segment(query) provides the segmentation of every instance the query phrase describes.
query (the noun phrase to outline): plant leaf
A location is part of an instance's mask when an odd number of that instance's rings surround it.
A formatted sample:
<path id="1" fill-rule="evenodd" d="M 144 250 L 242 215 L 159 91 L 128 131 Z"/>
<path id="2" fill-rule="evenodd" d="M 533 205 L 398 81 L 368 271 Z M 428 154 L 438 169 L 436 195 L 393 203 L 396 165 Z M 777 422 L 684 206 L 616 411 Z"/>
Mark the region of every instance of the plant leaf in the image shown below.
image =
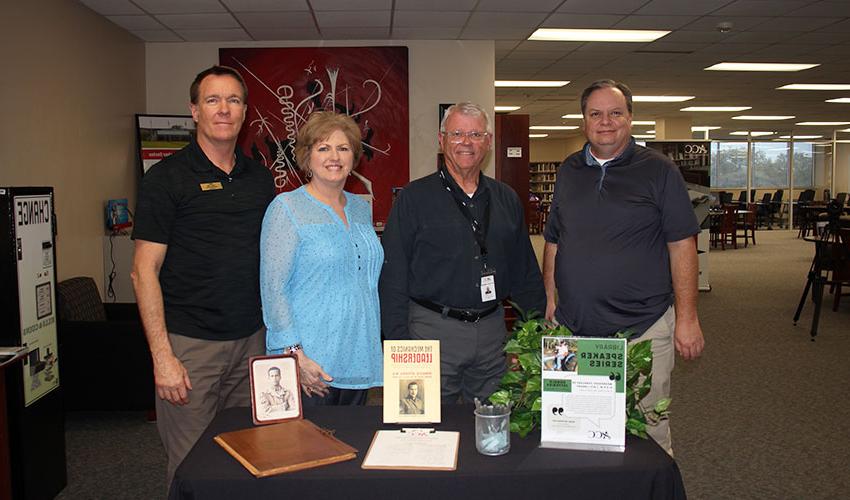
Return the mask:
<path id="1" fill-rule="evenodd" d="M 489 401 L 495 405 L 507 405 L 510 400 L 510 392 L 507 390 L 501 389 L 492 394 L 489 398 Z"/>

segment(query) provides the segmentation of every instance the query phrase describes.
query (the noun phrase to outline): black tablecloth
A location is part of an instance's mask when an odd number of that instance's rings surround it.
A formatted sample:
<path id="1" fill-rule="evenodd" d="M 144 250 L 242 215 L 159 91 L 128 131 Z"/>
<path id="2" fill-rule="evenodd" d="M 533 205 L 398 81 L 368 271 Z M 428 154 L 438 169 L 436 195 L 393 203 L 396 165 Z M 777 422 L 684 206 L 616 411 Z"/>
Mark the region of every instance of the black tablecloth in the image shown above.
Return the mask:
<path id="1" fill-rule="evenodd" d="M 461 499 L 481 498 L 489 500 L 501 498 L 685 499 L 686 495 L 677 465 L 654 441 L 628 437 L 625 453 L 559 450 L 539 448 L 539 432 L 530 433 L 524 440 L 512 433 L 510 453 L 499 457 L 482 456 L 475 450 L 473 409 L 471 405 L 454 405 L 442 407 L 443 423 L 433 426 L 440 430 L 452 430 L 461 432 L 457 471 L 408 471 L 362 470 L 360 466 L 377 429 L 399 429 L 400 426 L 382 424 L 382 407 L 309 407 L 304 409 L 305 418 L 323 427 L 336 430 L 336 437 L 359 450 L 356 459 L 323 467 L 258 479 L 212 440 L 216 434 L 253 426 L 248 408 L 237 408 L 224 411 L 216 417 L 178 469 L 169 494 L 170 499 L 203 499 L 348 498 Z"/>

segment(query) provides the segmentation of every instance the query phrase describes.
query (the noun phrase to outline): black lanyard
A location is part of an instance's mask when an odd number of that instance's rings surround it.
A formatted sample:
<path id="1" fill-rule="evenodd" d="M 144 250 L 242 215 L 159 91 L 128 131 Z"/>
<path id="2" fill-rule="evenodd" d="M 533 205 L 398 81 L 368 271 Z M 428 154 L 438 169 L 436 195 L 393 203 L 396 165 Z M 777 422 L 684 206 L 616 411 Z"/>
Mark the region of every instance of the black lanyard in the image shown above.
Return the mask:
<path id="1" fill-rule="evenodd" d="M 486 271 L 487 267 L 487 253 L 486 238 L 489 226 L 490 216 L 490 203 L 489 196 L 486 201 L 482 220 L 480 221 L 473 215 L 468 205 L 468 201 L 469 197 L 455 189 L 448 180 L 445 169 L 439 168 L 439 174 L 445 190 L 449 191 L 459 210 L 469 223 L 476 241 L 479 247 L 483 266 Z"/>

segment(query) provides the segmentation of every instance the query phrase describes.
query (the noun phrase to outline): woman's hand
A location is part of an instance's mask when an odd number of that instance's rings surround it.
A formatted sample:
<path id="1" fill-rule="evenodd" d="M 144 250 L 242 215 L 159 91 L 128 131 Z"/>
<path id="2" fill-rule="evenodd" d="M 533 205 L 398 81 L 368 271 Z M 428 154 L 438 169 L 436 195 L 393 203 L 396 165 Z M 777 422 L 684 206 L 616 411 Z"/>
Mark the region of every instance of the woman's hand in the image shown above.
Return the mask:
<path id="1" fill-rule="evenodd" d="M 307 396 L 317 395 L 323 398 L 328 392 L 328 387 L 327 383 L 334 379 L 324 371 L 321 366 L 306 355 L 303 350 L 298 350 L 295 354 L 298 360 L 300 371 L 301 385 L 302 389 Z"/>

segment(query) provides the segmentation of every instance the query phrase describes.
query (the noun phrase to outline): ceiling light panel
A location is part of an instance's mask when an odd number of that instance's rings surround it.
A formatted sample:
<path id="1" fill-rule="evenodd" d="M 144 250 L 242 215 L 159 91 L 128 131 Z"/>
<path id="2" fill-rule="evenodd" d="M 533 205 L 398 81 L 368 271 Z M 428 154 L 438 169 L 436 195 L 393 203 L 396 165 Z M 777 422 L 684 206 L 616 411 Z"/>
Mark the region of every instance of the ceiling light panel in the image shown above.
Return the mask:
<path id="1" fill-rule="evenodd" d="M 570 83 L 570 81 L 555 81 L 533 80 L 497 80 L 493 83 L 495 87 L 528 87 L 551 88 L 555 88 L 562 87 Z"/>
<path id="2" fill-rule="evenodd" d="M 826 91 L 845 91 L 850 90 L 850 84 L 789 84 L 776 88 L 779 90 L 803 90 Z"/>
<path id="3" fill-rule="evenodd" d="M 694 99 L 696 96 L 664 96 L 642 95 L 633 95 L 633 102 L 654 102 L 658 103 L 671 102 L 682 102 Z"/>
<path id="4" fill-rule="evenodd" d="M 766 121 L 770 121 L 787 120 L 795 118 L 795 116 L 783 115 L 740 115 L 732 117 L 733 120 L 743 120 Z"/>
<path id="5" fill-rule="evenodd" d="M 747 110 L 752 109 L 752 107 L 746 106 L 693 106 L 680 109 L 680 111 L 687 112 L 738 112 Z"/>
<path id="6" fill-rule="evenodd" d="M 580 128 L 577 126 L 530 126 L 529 129 L 532 130 L 574 130 Z"/>
<path id="7" fill-rule="evenodd" d="M 850 125 L 850 122 L 832 121 L 810 121 L 806 122 L 797 122 L 796 125 L 803 126 L 837 126 Z"/>
<path id="8" fill-rule="evenodd" d="M 727 62 L 723 62 L 704 68 L 706 71 L 751 71 L 774 72 L 795 72 L 810 69 L 818 66 L 821 64 L 806 64 L 784 63 L 749 63 Z"/>
<path id="9" fill-rule="evenodd" d="M 622 42 L 645 43 L 654 41 L 670 33 L 670 31 L 642 30 L 622 30 L 600 29 L 571 29 L 539 28 L 527 39 L 533 41 L 555 41 L 608 42 Z"/>

